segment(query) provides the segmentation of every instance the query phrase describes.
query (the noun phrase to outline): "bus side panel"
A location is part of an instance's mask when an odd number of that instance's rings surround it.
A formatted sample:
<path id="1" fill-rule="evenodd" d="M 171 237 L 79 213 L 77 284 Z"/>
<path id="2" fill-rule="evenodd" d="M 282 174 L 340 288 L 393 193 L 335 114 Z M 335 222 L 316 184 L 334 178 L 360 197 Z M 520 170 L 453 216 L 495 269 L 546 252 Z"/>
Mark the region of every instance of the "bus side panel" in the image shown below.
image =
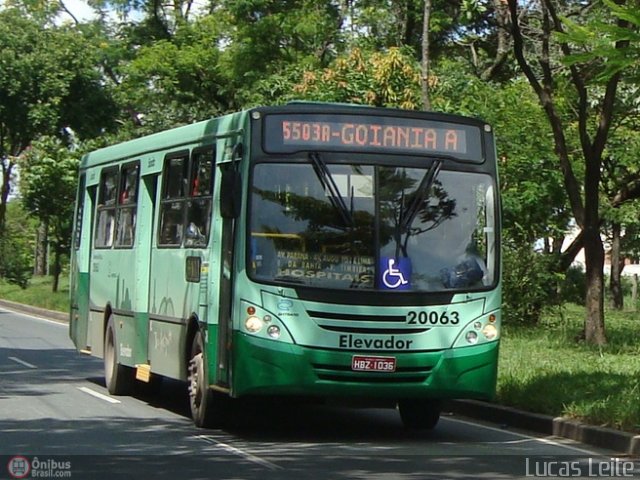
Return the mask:
<path id="1" fill-rule="evenodd" d="M 91 351 L 92 355 L 102 358 L 104 353 L 104 312 L 93 309 L 90 309 L 89 316 L 87 338 L 87 344 Z"/>
<path id="2" fill-rule="evenodd" d="M 75 345 L 78 350 L 83 350 L 89 345 L 87 337 L 88 333 L 89 307 L 89 282 L 90 278 L 87 272 L 79 272 L 79 266 L 75 260 L 72 265 L 75 270 L 72 275 L 74 279 L 74 290 L 72 294 L 74 299 L 72 303 L 70 327 L 70 336 Z"/>
<path id="3" fill-rule="evenodd" d="M 187 337 L 189 322 L 194 313 L 201 312 L 200 301 L 201 282 L 186 282 L 185 277 L 186 264 L 196 258 L 200 258 L 200 264 L 204 263 L 201 256 L 205 253 L 180 249 L 159 249 L 154 247 L 151 260 L 150 311 L 149 340 L 148 345 L 149 350 L 148 354 L 152 372 L 178 379 L 186 379 L 187 366 L 186 362 L 187 350 L 190 346 Z"/>
<path id="4" fill-rule="evenodd" d="M 104 331 L 110 312 L 117 321 L 116 337 L 117 347 L 123 346 L 127 349 L 133 350 L 140 341 L 136 318 L 134 311 L 134 304 L 137 295 L 135 278 L 136 250 L 132 249 L 114 250 L 102 249 L 93 251 L 92 260 L 92 268 L 90 288 L 91 310 L 90 333 L 92 352 L 101 357 L 104 340 Z M 131 366 L 136 363 L 132 354 L 127 350 L 124 355 L 119 354 L 120 363 Z M 140 357 L 138 361 L 147 359 Z"/>
<path id="5" fill-rule="evenodd" d="M 185 324 L 151 320 L 149 326 L 149 354 L 152 371 L 157 374 L 177 379 L 186 380 L 186 363 L 184 360 L 184 347 L 186 340 L 187 329 Z"/>
<path id="6" fill-rule="evenodd" d="M 80 242 L 77 249 L 72 250 L 71 270 L 70 301 L 71 305 L 69 335 L 78 350 L 86 349 L 88 345 L 89 299 L 89 287 L 90 277 L 89 272 L 90 264 L 91 234 L 92 216 L 95 193 L 95 188 L 79 192 L 84 198 L 81 225 L 76 222 L 75 227 L 81 231 L 75 232 L 74 239 Z M 81 186 L 85 183 L 81 182 Z"/>

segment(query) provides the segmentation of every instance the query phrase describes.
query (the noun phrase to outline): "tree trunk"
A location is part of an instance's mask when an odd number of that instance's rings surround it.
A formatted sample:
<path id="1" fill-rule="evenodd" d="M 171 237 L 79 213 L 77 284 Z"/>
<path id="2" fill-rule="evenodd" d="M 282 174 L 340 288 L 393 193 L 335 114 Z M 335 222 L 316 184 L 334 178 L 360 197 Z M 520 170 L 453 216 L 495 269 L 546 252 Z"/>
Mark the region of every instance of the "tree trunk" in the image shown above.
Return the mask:
<path id="1" fill-rule="evenodd" d="M 638 283 L 638 274 L 634 274 L 632 278 L 632 300 L 631 310 L 635 312 L 637 309 L 637 305 Z"/>
<path id="2" fill-rule="evenodd" d="M 603 345 L 607 342 L 605 333 L 604 318 L 603 272 L 604 260 L 604 248 L 598 232 L 585 233 L 586 284 L 586 315 L 584 329 L 584 336 L 587 343 L 598 345 Z"/>
<path id="3" fill-rule="evenodd" d="M 421 89 L 423 108 L 425 110 L 430 110 L 431 108 L 429 89 L 430 62 L 429 49 L 430 16 L 431 12 L 432 4 L 431 0 L 424 0 L 424 12 L 422 38 L 422 74 Z"/>
<path id="4" fill-rule="evenodd" d="M 493 7 L 495 12 L 495 20 L 497 24 L 497 45 L 496 54 L 492 64 L 481 74 L 481 79 L 485 81 L 491 80 L 499 71 L 508 58 L 510 47 L 510 37 L 508 33 L 509 13 L 508 6 L 506 2 L 502 0 L 492 0 Z"/>
<path id="5" fill-rule="evenodd" d="M 13 168 L 15 164 L 10 160 L 6 160 L 0 157 L 0 165 L 2 168 L 2 184 L 0 187 L 0 234 L 4 233 L 6 220 L 6 209 L 11 188 L 11 177 Z"/>
<path id="6" fill-rule="evenodd" d="M 599 197 L 599 190 L 601 170 L 601 159 L 598 155 L 594 155 L 587 152 L 585 156 L 585 172 L 584 229 L 583 227 L 586 271 L 586 311 L 584 336 L 587 343 L 598 345 L 603 345 L 607 343 L 605 332 L 604 313 L 604 248 L 600 232 Z"/>
<path id="7" fill-rule="evenodd" d="M 623 294 L 621 284 L 621 271 L 622 271 L 620 259 L 621 226 L 619 222 L 617 222 L 613 222 L 612 227 L 612 244 L 611 253 L 610 290 L 612 298 L 611 303 L 612 308 L 619 310 L 623 310 Z"/>
<path id="8" fill-rule="evenodd" d="M 48 233 L 48 221 L 42 221 L 39 226 L 36 233 L 36 250 L 34 270 L 34 274 L 37 275 L 43 276 L 47 274 L 47 267 L 48 261 L 47 257 Z"/>
<path id="9" fill-rule="evenodd" d="M 53 276 L 52 291 L 57 293 L 59 285 L 59 278 L 61 271 L 61 257 L 63 253 L 59 245 L 59 242 L 56 242 L 54 246 L 54 264 L 52 276 Z"/>

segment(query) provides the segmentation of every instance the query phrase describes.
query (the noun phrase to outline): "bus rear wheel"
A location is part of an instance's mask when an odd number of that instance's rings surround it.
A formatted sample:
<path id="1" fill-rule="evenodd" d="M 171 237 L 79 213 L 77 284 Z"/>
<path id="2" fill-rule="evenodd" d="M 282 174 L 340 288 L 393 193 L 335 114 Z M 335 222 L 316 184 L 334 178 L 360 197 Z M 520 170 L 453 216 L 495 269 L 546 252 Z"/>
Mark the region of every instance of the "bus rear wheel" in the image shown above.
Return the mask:
<path id="1" fill-rule="evenodd" d="M 202 428 L 210 428 L 219 424 L 224 415 L 224 409 L 225 399 L 222 395 L 215 392 L 209 388 L 208 379 L 207 363 L 204 348 L 204 341 L 202 333 L 199 330 L 194 337 L 192 342 L 188 372 L 188 387 L 191 413 L 195 426 Z"/>
<path id="2" fill-rule="evenodd" d="M 428 430 L 432 430 L 437 424 L 439 420 L 442 408 L 442 403 L 440 400 L 426 399 L 403 399 L 398 402 L 398 408 L 402 422 L 406 428 Z"/>
<path id="3" fill-rule="evenodd" d="M 105 333 L 104 346 L 104 360 L 105 382 L 109 394 L 114 395 L 126 395 L 130 394 L 134 383 L 134 376 L 133 369 L 118 362 L 116 347 L 116 336 L 115 321 L 112 315 L 109 319 Z"/>

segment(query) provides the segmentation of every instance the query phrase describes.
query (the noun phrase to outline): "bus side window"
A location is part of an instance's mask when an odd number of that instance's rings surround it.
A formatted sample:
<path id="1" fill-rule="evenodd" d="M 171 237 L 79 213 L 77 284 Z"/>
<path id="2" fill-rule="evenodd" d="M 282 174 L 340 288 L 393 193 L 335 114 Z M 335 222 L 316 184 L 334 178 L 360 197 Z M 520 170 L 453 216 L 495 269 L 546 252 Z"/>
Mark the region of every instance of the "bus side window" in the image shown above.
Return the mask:
<path id="1" fill-rule="evenodd" d="M 117 213 L 116 230 L 116 246 L 123 247 L 133 247 L 137 208 L 137 198 L 139 178 L 139 163 L 125 165 L 121 171 Z"/>
<path id="2" fill-rule="evenodd" d="M 189 200 L 187 204 L 187 217 L 185 235 L 185 246 L 190 247 L 205 247 L 208 243 L 211 220 L 211 212 L 213 185 L 213 167 L 214 151 L 210 149 L 194 151 L 192 157 L 189 186 Z"/>
<path id="3" fill-rule="evenodd" d="M 79 250 L 82 237 L 82 232 L 84 208 L 86 183 L 86 173 L 80 173 L 79 184 L 77 195 L 74 225 L 73 245 L 75 250 Z"/>
<path id="4" fill-rule="evenodd" d="M 102 171 L 99 190 L 98 209 L 98 218 L 95 233 L 95 244 L 96 248 L 110 248 L 113 244 L 114 240 L 116 207 L 118 171 L 117 167 Z"/>
<path id="5" fill-rule="evenodd" d="M 161 195 L 160 224 L 158 238 L 158 244 L 161 246 L 178 246 L 182 245 L 184 225 L 184 216 L 186 201 L 185 195 L 187 194 L 187 173 L 188 153 L 185 152 L 178 155 L 174 154 L 168 156 L 165 160 L 163 185 Z"/>

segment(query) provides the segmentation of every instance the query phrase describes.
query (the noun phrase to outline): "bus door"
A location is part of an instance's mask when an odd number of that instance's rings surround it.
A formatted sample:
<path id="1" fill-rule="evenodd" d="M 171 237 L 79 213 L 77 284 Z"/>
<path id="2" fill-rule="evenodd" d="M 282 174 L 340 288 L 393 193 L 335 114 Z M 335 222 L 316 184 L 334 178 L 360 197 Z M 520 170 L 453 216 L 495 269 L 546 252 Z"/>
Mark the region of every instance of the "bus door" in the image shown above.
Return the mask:
<path id="1" fill-rule="evenodd" d="M 70 323 L 70 336 L 78 349 L 83 350 L 89 346 L 88 332 L 89 306 L 90 257 L 92 236 L 91 232 L 93 209 L 96 187 L 86 188 L 86 173 L 82 172 L 80 176 L 74 229 L 72 270 L 70 290 L 72 294 L 72 315 Z"/>
<path id="2" fill-rule="evenodd" d="M 202 322 L 206 322 L 208 316 L 209 248 L 211 238 L 214 149 L 210 146 L 194 149 L 191 153 L 185 150 L 167 154 L 164 163 L 162 180 L 158 185 L 155 237 L 150 238 L 149 324 L 148 353 L 151 371 L 174 378 L 186 379 L 186 361 L 190 346 L 188 339 L 188 327 L 194 315 Z"/>
<path id="3" fill-rule="evenodd" d="M 157 185 L 156 204 L 154 210 L 155 221 L 152 235 L 149 239 L 150 251 L 150 262 L 148 293 L 149 291 L 148 358 L 151 370 L 155 373 L 178 379 L 186 379 L 183 355 L 183 347 L 190 307 L 188 303 L 191 289 L 185 278 L 185 215 L 187 203 L 189 150 L 181 150 L 168 154 L 164 159 L 162 179 Z"/>
<path id="4" fill-rule="evenodd" d="M 234 148 L 232 155 L 233 161 L 220 165 L 221 174 L 220 207 L 220 215 L 222 219 L 222 226 L 220 252 L 220 262 L 218 315 L 217 362 L 216 378 L 219 385 L 228 387 L 230 383 L 230 368 L 232 345 L 232 312 L 234 289 L 234 254 L 235 224 L 240 212 L 241 196 L 241 178 L 237 168 L 237 162 L 242 154 L 242 143 L 237 143 Z"/>

